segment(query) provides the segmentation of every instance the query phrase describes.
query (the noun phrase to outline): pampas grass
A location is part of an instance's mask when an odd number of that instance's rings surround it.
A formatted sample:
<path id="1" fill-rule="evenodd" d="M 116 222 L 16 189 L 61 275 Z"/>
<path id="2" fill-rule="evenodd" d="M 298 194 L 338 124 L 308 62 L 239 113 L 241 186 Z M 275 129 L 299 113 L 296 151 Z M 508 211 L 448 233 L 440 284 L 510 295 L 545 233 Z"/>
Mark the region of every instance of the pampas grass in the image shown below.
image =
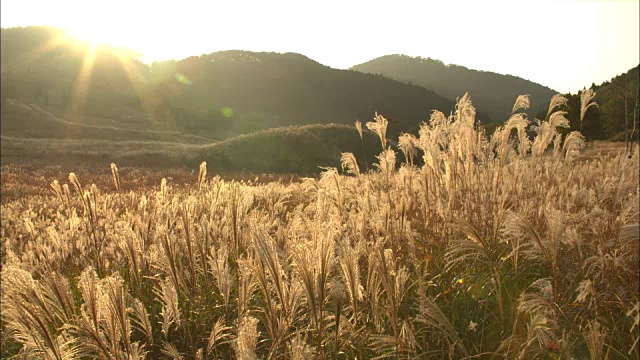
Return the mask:
<path id="1" fill-rule="evenodd" d="M 201 189 L 204 184 L 204 182 L 206 177 L 207 169 L 207 163 L 203 161 L 200 165 L 199 168 L 198 178 L 197 183 L 198 189 Z"/>
<path id="2" fill-rule="evenodd" d="M 341 153 L 342 176 L 335 167 L 325 168 L 320 177 L 289 184 L 225 181 L 217 176 L 206 178 L 206 163 L 202 163 L 195 186 L 179 186 L 162 179 L 158 187 L 122 192 L 117 166 L 112 167 L 113 188 L 84 187 L 74 172 L 64 181 L 52 180 L 45 194 L 2 204 L 2 357 L 60 359 L 201 359 L 316 358 L 320 359 L 531 358 L 639 358 L 637 271 L 640 216 L 638 158 L 628 159 L 623 152 L 585 156 L 585 140 L 579 132 L 564 133 L 568 123 L 564 96 L 554 96 L 544 119 L 529 120 L 529 96 L 518 96 L 507 121 L 489 138 L 477 124 L 471 97 L 466 93 L 448 116 L 436 110 L 416 134 L 401 134 L 397 152 L 387 144 L 385 118 L 378 115 L 366 127 L 380 137 L 382 151 L 376 158 L 376 169 L 362 174 L 354 153 Z"/>
<path id="3" fill-rule="evenodd" d="M 383 152 L 387 148 L 386 144 L 387 144 L 386 134 L 388 123 L 387 119 L 380 115 L 376 113 L 373 122 L 367 122 L 366 125 L 368 129 L 376 134 L 379 138 L 381 142 Z"/>
<path id="4" fill-rule="evenodd" d="M 120 180 L 119 176 L 118 169 L 115 163 L 111 163 L 111 165 L 110 166 L 113 178 L 114 188 L 115 186 L 116 191 L 119 191 L 120 189 Z"/>
<path id="5" fill-rule="evenodd" d="M 598 107 L 597 103 L 591 101 L 595 98 L 596 94 L 591 88 L 587 89 L 585 87 L 580 93 L 580 104 L 581 102 L 580 111 L 580 131 L 582 131 L 585 116 L 588 109 L 592 107 Z"/>
<path id="6" fill-rule="evenodd" d="M 344 172 L 345 170 L 347 174 L 355 175 L 358 179 L 360 175 L 360 170 L 355 157 L 352 153 L 342 153 L 341 160 L 342 168 Z"/>

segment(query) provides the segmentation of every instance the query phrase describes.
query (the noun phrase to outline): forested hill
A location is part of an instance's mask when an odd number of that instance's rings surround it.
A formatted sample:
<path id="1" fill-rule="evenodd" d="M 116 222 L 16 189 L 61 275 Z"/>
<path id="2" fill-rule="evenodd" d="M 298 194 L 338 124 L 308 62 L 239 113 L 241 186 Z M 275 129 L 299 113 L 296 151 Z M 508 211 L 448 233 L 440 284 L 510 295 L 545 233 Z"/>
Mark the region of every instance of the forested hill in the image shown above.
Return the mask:
<path id="1" fill-rule="evenodd" d="M 634 118 L 634 109 L 638 104 L 636 100 L 638 93 L 638 85 L 640 74 L 637 66 L 622 74 L 614 77 L 609 81 L 604 82 L 600 85 L 592 84 L 591 88 L 596 92 L 594 100 L 599 106 L 590 108 L 585 115 L 581 132 L 589 139 L 596 139 L 625 140 L 625 128 L 627 128 L 630 136 L 633 128 Z M 568 111 L 572 129 L 580 129 L 580 100 L 579 91 L 574 94 L 566 94 L 568 100 Z M 634 138 L 637 142 L 640 130 L 640 109 L 637 109 L 636 128 Z"/>
<path id="2" fill-rule="evenodd" d="M 383 77 L 351 71 L 332 69 L 299 54 L 258 53 L 243 51 L 224 51 L 198 57 L 192 57 L 176 62 L 172 61 L 151 64 L 152 73 L 159 77 L 161 82 L 172 81 L 172 74 L 183 74 L 190 84 L 183 87 L 183 92 L 168 99 L 167 106 L 175 110 L 195 112 L 199 114 L 211 114 L 202 118 L 190 116 L 195 122 L 193 127 L 201 127 L 214 120 L 220 130 L 234 134 L 243 133 L 277 126 L 333 123 L 352 124 L 355 120 L 370 121 L 376 111 L 386 116 L 390 122 L 389 133 L 394 134 L 404 131 L 416 130 L 419 123 L 428 119 L 431 110 L 437 109 L 446 112 L 453 110 L 454 103 L 430 91 Z M 223 106 L 233 110 L 233 121 L 215 117 Z"/>
<path id="3" fill-rule="evenodd" d="M 403 55 L 386 55 L 352 67 L 352 69 L 365 73 L 380 74 L 396 80 L 421 86 L 433 91 L 452 101 L 466 92 L 470 93 L 474 104 L 476 108 L 485 112 L 496 122 L 506 121 L 517 96 L 525 94 L 531 95 L 531 112 L 535 113 L 546 108 L 551 97 L 556 94 L 554 90 L 536 83 L 510 75 L 504 75 L 492 72 L 479 71 L 456 65 L 446 65 L 441 61 L 428 58 L 414 57 Z"/>
<path id="4" fill-rule="evenodd" d="M 435 109 L 449 113 L 454 107 L 454 102 L 421 87 L 407 84 L 380 76 L 330 68 L 299 54 L 257 53 L 242 51 L 227 51 L 146 65 L 135 60 L 133 52 L 108 46 L 94 47 L 66 35 L 60 30 L 44 27 L 2 29 L 2 100 L 37 105 L 63 120 L 81 124 L 159 131 L 177 131 L 213 139 L 221 139 L 258 130 L 281 126 L 331 123 L 352 124 L 357 119 L 369 122 L 376 111 L 386 116 L 390 122 L 388 134 L 393 137 L 402 131 L 416 130 L 420 122 L 427 120 L 431 111 Z M 6 113 L 13 107 L 3 107 L 3 135 L 28 137 L 20 131 L 19 118 Z M 479 107 L 478 119 L 488 120 Z"/>

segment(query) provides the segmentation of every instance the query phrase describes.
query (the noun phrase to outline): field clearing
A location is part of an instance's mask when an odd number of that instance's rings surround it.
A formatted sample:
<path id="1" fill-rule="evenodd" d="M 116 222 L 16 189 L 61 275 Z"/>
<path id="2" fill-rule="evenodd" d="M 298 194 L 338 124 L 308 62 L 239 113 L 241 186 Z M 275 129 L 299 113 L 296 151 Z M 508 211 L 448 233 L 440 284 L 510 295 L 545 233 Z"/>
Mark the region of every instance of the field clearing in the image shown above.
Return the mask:
<path id="1" fill-rule="evenodd" d="M 176 142 L 129 140 L 105 140 L 66 138 L 42 138 L 1 136 L 0 146 L 2 163 L 24 164 L 36 161 L 45 164 L 88 164 L 91 168 L 96 164 L 103 169 L 113 162 L 123 167 L 168 168 L 197 168 L 201 161 L 206 161 L 216 172 L 233 173 L 244 173 L 249 171 L 260 174 L 265 173 L 278 173 L 317 174 L 320 166 L 340 166 L 340 152 L 357 152 L 363 165 L 362 152 L 363 148 L 369 154 L 368 161 L 369 167 L 378 148 L 376 135 L 368 131 L 364 131 L 362 140 L 358 141 L 359 134 L 353 126 L 334 124 L 315 124 L 310 125 L 273 128 L 242 135 L 209 144 L 188 144 Z"/>
<path id="2" fill-rule="evenodd" d="M 528 140 L 524 115 L 516 113 L 489 138 L 475 126 L 475 110 L 465 95 L 450 117 L 434 111 L 429 125 L 422 125 L 418 136 L 403 134 L 397 142 L 400 153 L 387 147 L 386 120 L 380 116 L 365 126 L 379 136 L 380 146 L 375 169 L 365 173 L 352 153 L 342 153 L 342 174 L 335 168 L 327 168 L 316 178 L 250 182 L 223 179 L 204 163 L 192 174 L 186 170 L 82 168 L 10 165 L 2 168 L 3 185 L 24 182 L 40 190 L 37 196 L 18 195 L 2 204 L 2 357 L 13 355 L 24 358 L 201 359 L 237 358 L 242 359 L 385 359 L 505 359 L 638 359 L 639 320 L 638 265 L 640 180 L 638 152 L 629 158 L 617 143 L 585 144 L 577 131 L 562 137 L 557 128 L 569 126 L 562 112 L 554 112 L 554 98 L 547 121 L 538 124 L 536 139 Z M 425 165 L 416 166 L 418 156 Z"/>
<path id="3" fill-rule="evenodd" d="M 67 178 L 69 173 L 73 172 L 89 184 L 94 184 L 105 193 L 114 192 L 115 190 L 109 164 L 91 163 L 72 164 L 66 160 L 66 165 L 60 164 L 54 165 L 40 161 L 15 161 L 3 164 L 0 170 L 1 183 L 0 198 L 3 204 L 9 202 L 19 200 L 25 201 L 29 196 L 42 196 L 46 197 L 52 195 L 50 185 L 53 180 Z M 192 169 L 186 167 L 121 167 L 119 172 L 121 179 L 121 186 L 120 191 L 136 191 L 149 190 L 159 187 L 162 179 L 166 178 L 170 186 L 183 187 L 196 186 L 198 175 L 197 169 Z M 243 173 L 226 171 L 218 174 L 223 180 L 250 181 L 257 183 L 279 182 L 285 184 L 295 181 L 299 181 L 299 176 L 292 174 Z"/>
<path id="4" fill-rule="evenodd" d="M 82 157 L 77 153 L 75 157 L 68 154 L 62 157 L 58 156 L 58 161 L 52 164 L 56 160 L 43 161 L 12 159 L 4 162 L 0 169 L 1 182 L 0 199 L 4 203 L 31 196 L 38 195 L 42 196 L 51 195 L 50 184 L 54 179 L 65 179 L 71 171 L 90 184 L 94 184 L 103 192 L 113 191 L 113 182 L 109 164 L 105 162 L 87 161 L 87 156 Z M 121 168 L 122 191 L 148 190 L 158 186 L 162 178 L 167 178 L 169 182 L 178 186 L 196 184 L 198 175 L 196 170 L 186 166 L 178 167 L 172 166 L 138 167 L 135 164 Z M 226 181 L 234 180 L 243 181 L 253 180 L 262 183 L 274 181 L 284 183 L 299 181 L 300 177 L 294 174 L 276 174 L 223 171 L 217 174 L 214 168 L 209 170 L 212 175 L 218 175 Z M 598 141 L 587 143 L 584 149 L 574 161 L 584 161 L 596 159 L 599 155 L 616 156 L 624 154 L 624 143 L 619 142 Z M 109 152 L 108 148 L 101 147 L 103 152 Z M 160 148 L 162 143 L 153 143 Z M 92 142 L 85 140 L 85 146 Z M 40 144 L 42 140 L 34 140 Z M 81 161 L 74 161 L 76 158 Z"/>

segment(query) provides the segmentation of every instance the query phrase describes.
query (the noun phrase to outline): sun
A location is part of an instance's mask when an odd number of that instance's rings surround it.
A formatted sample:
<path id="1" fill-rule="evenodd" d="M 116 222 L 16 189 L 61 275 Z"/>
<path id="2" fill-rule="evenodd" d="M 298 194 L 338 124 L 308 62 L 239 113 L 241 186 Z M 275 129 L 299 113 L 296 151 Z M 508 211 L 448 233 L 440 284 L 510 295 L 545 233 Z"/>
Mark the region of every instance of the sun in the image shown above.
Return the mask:
<path id="1" fill-rule="evenodd" d="M 76 23 L 78 24 L 68 25 L 64 28 L 69 35 L 78 39 L 82 39 L 91 49 L 97 49 L 105 46 L 125 50 L 129 55 L 133 55 L 138 61 L 149 64 L 154 61 L 161 61 L 175 58 L 174 47 L 168 46 L 166 42 L 162 40 L 163 36 L 149 36 L 149 33 L 138 29 L 133 29 L 125 25 L 119 26 L 112 24 L 107 25 L 99 24 Z"/>
<path id="2" fill-rule="evenodd" d="M 69 35 L 86 41 L 90 47 L 95 48 L 101 45 L 110 45 L 114 46 L 121 45 L 119 40 L 122 40 L 118 33 L 115 29 L 98 26 L 88 26 L 85 24 L 74 24 L 76 25 L 66 26 L 65 29 Z"/>
<path id="3" fill-rule="evenodd" d="M 112 27 L 90 26 L 75 26 L 66 26 L 61 33 L 36 52 L 41 53 L 49 51 L 60 46 L 70 46 L 81 52 L 83 57 L 81 66 L 72 85 L 70 101 L 65 116 L 69 120 L 73 122 L 81 122 L 83 118 L 84 108 L 95 66 L 99 61 L 107 59 L 117 59 L 138 96 L 145 111 L 151 111 L 141 92 L 140 81 L 140 75 L 136 70 L 136 62 L 143 55 L 133 49 L 123 44 L 123 33 L 119 33 Z"/>

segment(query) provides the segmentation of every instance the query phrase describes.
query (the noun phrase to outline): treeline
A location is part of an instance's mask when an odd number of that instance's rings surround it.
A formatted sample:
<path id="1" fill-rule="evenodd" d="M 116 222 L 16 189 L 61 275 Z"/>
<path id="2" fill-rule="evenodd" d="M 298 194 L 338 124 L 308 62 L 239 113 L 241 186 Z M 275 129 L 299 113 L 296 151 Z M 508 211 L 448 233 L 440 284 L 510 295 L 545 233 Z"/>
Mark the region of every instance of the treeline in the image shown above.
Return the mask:
<path id="1" fill-rule="evenodd" d="M 570 131 L 579 130 L 588 140 L 606 140 L 623 141 L 627 138 L 634 137 L 637 142 L 639 129 L 638 104 L 638 80 L 639 76 L 638 67 L 636 67 L 599 85 L 593 84 L 589 87 L 596 93 L 593 100 L 597 105 L 590 108 L 584 113 L 584 117 L 581 121 L 581 100 L 580 93 L 586 89 L 580 90 L 574 94 L 569 93 L 563 95 L 569 100 L 562 110 L 568 112 L 567 117 L 570 121 L 570 128 L 563 131 Z M 534 118 L 545 119 L 546 111 L 540 110 Z M 630 134 L 634 128 L 635 121 L 635 135 Z"/>
<path id="2" fill-rule="evenodd" d="M 587 138 L 603 140 L 607 139 L 620 141 L 625 140 L 625 129 L 627 137 L 631 137 L 635 122 L 635 137 L 637 141 L 638 129 L 638 92 L 639 67 L 637 66 L 627 72 L 599 85 L 592 84 L 592 88 L 596 93 L 594 100 L 598 103 L 598 107 L 590 109 L 585 116 L 582 132 Z M 572 129 L 580 129 L 580 94 L 567 94 L 569 101 L 569 117 Z"/>

